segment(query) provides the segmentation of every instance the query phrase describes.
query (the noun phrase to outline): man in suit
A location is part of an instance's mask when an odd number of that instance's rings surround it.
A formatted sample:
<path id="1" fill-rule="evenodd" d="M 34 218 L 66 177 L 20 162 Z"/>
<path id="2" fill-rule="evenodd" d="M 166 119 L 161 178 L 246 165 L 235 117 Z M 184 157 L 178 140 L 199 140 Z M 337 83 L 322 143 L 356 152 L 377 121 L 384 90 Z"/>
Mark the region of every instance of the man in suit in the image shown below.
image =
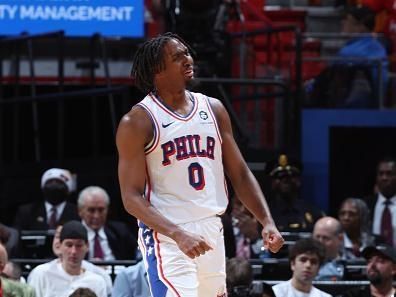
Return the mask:
<path id="1" fill-rule="evenodd" d="M 135 259 L 136 248 L 137 244 L 135 239 L 131 232 L 123 222 L 108 221 L 107 217 L 110 200 L 109 196 L 103 188 L 96 186 L 90 186 L 81 191 L 78 198 L 78 212 L 81 218 L 83 224 L 86 228 L 88 232 L 89 247 L 88 260 L 110 260 Z"/>
<path id="2" fill-rule="evenodd" d="M 379 161 L 377 168 L 376 185 L 378 192 L 375 196 L 368 199 L 367 203 L 372 214 L 373 234 L 380 235 L 385 243 L 394 247 L 396 246 L 396 157 L 385 157 Z"/>
<path id="3" fill-rule="evenodd" d="M 55 230 L 59 222 L 64 222 L 79 218 L 78 215 L 76 206 L 68 201 L 67 200 L 73 188 L 73 183 L 71 173 L 65 169 L 53 168 L 46 171 L 43 175 L 41 181 L 41 187 L 45 201 L 37 201 L 29 204 L 23 205 L 18 209 L 14 225 L 21 230 L 46 230 L 50 229 Z"/>
<path id="4" fill-rule="evenodd" d="M 1 275 L 0 280 L 0 288 L 1 296 L 5 296 L 5 297 L 9 296 L 28 297 L 35 297 L 35 293 L 33 288 L 28 285 L 7 279 L 3 274 L 3 270 L 5 266 L 8 261 L 8 255 L 6 250 L 4 246 L 0 243 L 0 271 Z"/>
<path id="5" fill-rule="evenodd" d="M 73 182 L 71 173 L 67 169 L 53 168 L 44 172 L 41 179 L 41 187 L 44 199 L 40 201 L 36 201 L 19 207 L 14 222 L 14 226 L 20 230 L 27 230 L 44 231 L 43 233 L 48 235 L 48 230 L 55 230 L 57 225 L 72 220 L 78 220 L 79 218 L 76 205 L 67 201 L 73 189 Z M 29 249 L 25 248 L 24 252 L 26 257 L 51 258 L 54 256 L 51 248 L 52 238 L 48 238 L 44 247 L 36 250 Z"/>

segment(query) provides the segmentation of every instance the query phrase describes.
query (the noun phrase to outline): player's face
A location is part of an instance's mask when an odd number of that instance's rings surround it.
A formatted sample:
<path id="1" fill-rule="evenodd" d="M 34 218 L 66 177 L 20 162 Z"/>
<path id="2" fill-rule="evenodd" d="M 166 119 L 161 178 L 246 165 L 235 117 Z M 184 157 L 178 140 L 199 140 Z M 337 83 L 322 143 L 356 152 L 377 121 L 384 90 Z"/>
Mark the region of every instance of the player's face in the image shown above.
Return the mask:
<path id="1" fill-rule="evenodd" d="M 302 284 L 311 284 L 313 280 L 317 274 L 319 269 L 319 259 L 316 254 L 308 253 L 304 253 L 297 256 L 291 263 L 291 269 L 293 272 L 293 278 L 298 282 Z"/>
<path id="2" fill-rule="evenodd" d="M 179 41 L 175 39 L 171 39 L 164 47 L 165 69 L 161 72 L 162 76 L 166 78 L 169 84 L 180 84 L 185 85 L 194 78 L 193 60 L 187 47 Z"/>
<path id="3" fill-rule="evenodd" d="M 62 263 L 66 266 L 75 269 L 81 267 L 81 263 L 85 256 L 88 251 L 88 243 L 81 239 L 64 239 L 61 243 L 60 248 Z"/>
<path id="4" fill-rule="evenodd" d="M 107 217 L 108 210 L 108 206 L 105 200 L 101 194 L 97 193 L 93 193 L 86 197 L 83 204 L 79 209 L 79 214 L 83 221 L 92 229 L 96 231 L 103 227 L 106 221 Z"/>

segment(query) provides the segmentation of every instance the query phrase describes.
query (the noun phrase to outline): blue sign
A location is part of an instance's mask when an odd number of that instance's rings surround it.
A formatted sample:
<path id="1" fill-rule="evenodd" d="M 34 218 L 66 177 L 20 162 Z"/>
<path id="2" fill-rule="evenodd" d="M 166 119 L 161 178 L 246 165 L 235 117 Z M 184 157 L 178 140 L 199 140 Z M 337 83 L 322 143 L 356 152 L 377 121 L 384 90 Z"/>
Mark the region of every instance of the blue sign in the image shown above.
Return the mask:
<path id="1" fill-rule="evenodd" d="M 66 35 L 71 36 L 88 36 L 97 33 L 107 36 L 130 37 L 144 37 L 144 11 L 143 0 L 3 0 L 0 4 L 0 35 L 15 35 L 25 32 L 32 34 L 39 33 L 43 33 L 51 31 L 64 30 Z"/>

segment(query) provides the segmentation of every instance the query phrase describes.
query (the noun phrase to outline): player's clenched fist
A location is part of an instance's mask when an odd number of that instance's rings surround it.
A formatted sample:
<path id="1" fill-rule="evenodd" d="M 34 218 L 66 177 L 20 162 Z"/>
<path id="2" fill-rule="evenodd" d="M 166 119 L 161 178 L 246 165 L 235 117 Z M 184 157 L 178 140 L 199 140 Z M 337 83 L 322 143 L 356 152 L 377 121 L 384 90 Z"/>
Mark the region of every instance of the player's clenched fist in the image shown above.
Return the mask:
<path id="1" fill-rule="evenodd" d="M 193 259 L 201 255 L 203 255 L 208 251 L 213 249 L 210 245 L 205 239 L 204 237 L 185 231 L 184 232 L 180 232 L 175 238 L 175 240 L 177 244 L 181 251 L 187 255 L 189 257 Z"/>
<path id="2" fill-rule="evenodd" d="M 283 238 L 277 229 L 274 224 L 270 223 L 271 224 L 266 224 L 263 228 L 262 233 L 264 248 L 269 249 L 270 251 L 274 253 L 278 252 L 283 245 L 284 244 L 284 240 Z"/>

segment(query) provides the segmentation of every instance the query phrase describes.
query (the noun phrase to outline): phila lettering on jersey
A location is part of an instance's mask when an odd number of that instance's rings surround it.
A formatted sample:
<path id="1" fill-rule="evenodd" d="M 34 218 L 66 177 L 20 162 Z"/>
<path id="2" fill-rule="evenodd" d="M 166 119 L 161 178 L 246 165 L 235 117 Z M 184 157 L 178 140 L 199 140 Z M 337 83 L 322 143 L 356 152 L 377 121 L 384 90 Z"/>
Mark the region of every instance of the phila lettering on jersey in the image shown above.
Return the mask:
<path id="1" fill-rule="evenodd" d="M 154 131 L 154 136 L 152 140 L 146 147 L 146 159 L 147 171 L 145 195 L 152 205 L 163 215 L 176 224 L 191 222 L 224 213 L 228 203 L 227 192 L 222 161 L 221 136 L 214 114 L 210 106 L 208 98 L 204 94 L 188 92 L 188 96 L 193 101 L 193 107 L 189 115 L 183 116 L 174 112 L 152 93 L 146 96 L 138 105 L 146 111 L 152 120 Z"/>

